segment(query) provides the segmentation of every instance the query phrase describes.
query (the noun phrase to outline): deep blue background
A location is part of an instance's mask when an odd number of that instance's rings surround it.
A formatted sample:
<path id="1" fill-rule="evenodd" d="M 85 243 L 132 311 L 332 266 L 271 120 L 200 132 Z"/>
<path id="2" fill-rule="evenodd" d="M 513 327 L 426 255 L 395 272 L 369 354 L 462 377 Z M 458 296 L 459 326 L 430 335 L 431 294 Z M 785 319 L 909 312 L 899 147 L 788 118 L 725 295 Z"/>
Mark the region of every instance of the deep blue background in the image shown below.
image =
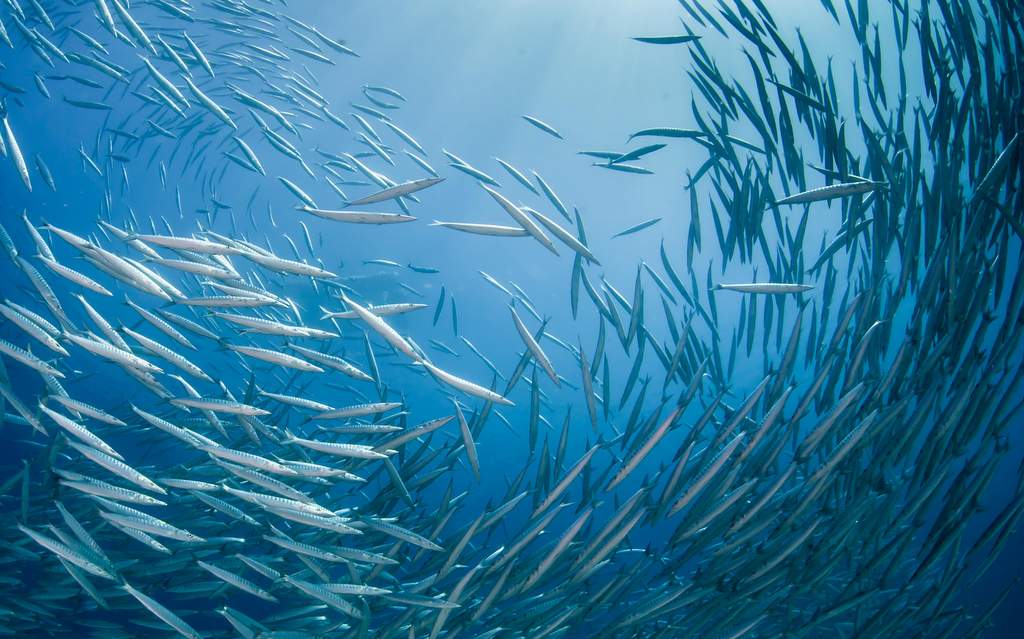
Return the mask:
<path id="1" fill-rule="evenodd" d="M 524 288 L 556 337 L 593 349 L 597 322 L 588 301 L 578 322 L 569 315 L 568 292 L 571 260 L 566 249 L 557 259 L 529 239 L 470 236 L 426 225 L 433 219 L 508 224 L 505 214 L 469 177 L 449 168 L 442 147 L 501 180 L 511 198 L 556 217 L 549 202 L 522 189 L 492 158 L 497 155 L 525 172 L 537 170 L 569 206 L 579 207 L 601 267 L 593 269 L 630 298 L 637 264 L 643 259 L 660 271 L 657 246 L 664 239 L 680 270 L 690 216 L 684 173 L 696 170 L 707 156 L 699 146 L 679 141 L 641 161 L 654 175 L 621 174 L 592 167 L 579 150 L 627 150 L 626 135 L 647 126 L 692 126 L 687 48 L 640 45 L 629 37 L 677 32 L 679 6 L 666 0 L 596 3 L 580 0 L 481 3 L 362 0 L 342 3 L 291 2 L 288 12 L 347 42 L 361 57 L 334 56 L 336 67 L 305 61 L 318 78 L 317 87 L 339 115 L 350 113 L 349 102 L 367 104 L 359 89 L 365 83 L 399 89 L 409 101 L 390 116 L 429 152 L 428 160 L 448 181 L 422 194 L 415 224 L 376 228 L 336 224 L 293 211 L 294 199 L 273 177 L 281 174 L 298 183 L 327 208 L 342 204 L 326 184 L 308 179 L 295 163 L 277 154 L 265 143 L 254 146 L 269 174 L 262 179 L 231 164 L 214 188 L 216 199 L 234 207 L 218 213 L 213 229 L 263 242 L 264 235 L 279 254 L 291 257 L 287 233 L 305 257 L 319 257 L 327 268 L 347 277 L 381 274 L 390 280 L 363 292 L 370 301 L 402 299 L 434 304 L 441 286 L 457 300 L 460 334 L 470 339 L 505 372 L 514 367 L 521 346 L 505 305 L 510 301 L 476 273 L 480 270 Z M 177 233 L 189 233 L 207 218 L 196 210 L 210 207 L 210 196 L 177 154 L 163 189 L 148 145 L 126 169 L 130 185 L 124 186 L 119 162 L 108 164 L 106 181 L 82 166 L 76 151 L 81 144 L 96 159 L 96 131 L 105 124 L 105 114 L 71 108 L 59 96 L 109 101 L 115 108 L 106 126 L 118 126 L 140 102 L 65 82 L 47 82 L 53 98 L 40 95 L 21 60 L 32 52 L 0 50 L 1 78 L 28 91 L 9 104 L 10 120 L 33 171 L 34 193 L 25 192 L 10 162 L 0 162 L 0 215 L 23 251 L 31 246 L 18 218 L 25 208 L 34 222 L 48 221 L 78 233 L 89 234 L 101 214 L 121 224 L 131 208 L 140 220 L 164 218 Z M 493 419 L 478 442 L 485 481 L 477 486 L 464 466 L 456 474 L 460 488 L 471 490 L 469 513 L 500 494 L 525 461 L 528 396 L 520 386 L 515 410 L 501 411 L 513 420 L 512 432 Z M 849 102 L 849 62 L 860 55 L 847 26 L 837 27 L 816 4 L 791 1 L 771 3 L 784 33 L 800 27 L 812 49 L 835 62 L 842 101 Z M 437 363 L 469 379 L 488 380 L 489 372 L 454 336 L 447 307 L 436 329 L 430 326 L 431 309 L 393 323 L 426 348 L 428 338 L 439 339 L 463 354 L 458 359 L 427 348 Z M 73 360 L 86 374 L 69 385 L 73 394 L 115 409 L 145 392 L 120 376 L 111 382 L 112 367 L 78 355 Z M 381 366 L 424 419 L 448 409 L 437 387 L 381 358 Z M 554 447 L 566 403 L 576 404 L 571 463 L 593 437 L 578 395 L 564 387 L 560 393 L 540 377 L 554 407 L 545 411 Z M 968 601 L 986 601 L 1020 570 L 1022 556 L 1014 540 L 986 578 L 968 594 Z M 334 152 L 355 150 L 352 135 L 326 122 L 304 132 L 304 156 L 309 163 L 322 159 L 305 149 L 315 146 Z M 704 218 L 704 252 L 694 263 L 701 284 L 710 263 L 722 281 L 754 279 L 753 267 L 733 265 L 721 276 L 712 225 Z M 804 247 L 814 255 L 823 237 L 835 236 L 838 207 L 816 206 Z M 758 348 L 737 366 L 732 399 L 736 404 L 764 376 Z M 734 43 L 709 37 L 708 46 L 724 73 L 744 77 L 744 59 Z M 993 486 L 1006 494 L 990 494 L 981 506 L 997 512 L 1013 490 L 1016 464 L 1011 453 Z M 309 322 L 319 316 L 317 305 L 339 306 L 305 286 L 292 292 Z M 240 394 L 245 375 L 212 348 L 208 363 Z M 1013 597 L 997 615 L 992 637 L 1020 636 L 1012 630 L 1020 619 Z M 723 336 L 736 327 L 739 296 L 717 296 Z M 615 398 L 621 391 L 630 362 L 609 340 Z M 0 268 L 4 295 L 22 301 L 24 282 L 5 261 Z M 437 276 L 362 264 L 373 258 L 440 268 Z M 574 360 L 550 341 L 546 347 L 560 372 L 572 381 L 579 376 Z M 399 168 L 373 165 L 399 181 L 422 176 L 421 170 L 399 154 Z M 57 180 L 57 194 L 50 193 L 31 165 L 36 153 L 42 155 Z M 527 113 L 556 126 L 566 140 L 549 137 L 520 119 Z M 129 317 L 119 295 L 105 304 L 93 295 L 89 300 L 113 318 Z M 610 240 L 614 233 L 655 216 L 663 221 L 635 235 Z M 678 432 L 664 442 L 664 457 L 650 460 L 649 470 L 668 457 L 684 433 Z M 50 277 L 65 303 L 80 318 L 69 287 Z M 18 446 L 4 446 L 2 466 L 13 468 L 20 455 Z M 210 52 L 221 35 L 194 27 Z M 208 150 L 204 169 L 228 163 L 218 152 Z M 316 256 L 308 256 L 300 220 L 310 229 Z M 121 47 L 113 57 L 134 68 L 134 54 Z M 90 10 L 82 10 L 83 30 L 98 31 Z M 235 118 L 243 132 L 253 128 L 253 119 L 239 112 Z M 652 306 L 648 320 L 664 331 L 659 306 Z M 113 210 L 106 213 L 100 205 L 105 188 L 112 194 Z M 178 217 L 174 186 L 181 188 L 184 216 Z M 375 187 L 345 187 L 350 197 L 368 193 Z M 421 300 L 396 285 L 401 280 L 424 294 Z M 360 342 L 347 342 L 354 359 L 362 361 Z M 159 140 L 163 159 L 174 149 L 173 141 Z M 57 255 L 70 258 L 74 253 L 55 240 Z M 317 400 L 345 403 L 324 389 Z M 647 367 L 657 380 L 655 358 L 648 352 Z M 4 325 L 0 336 L 12 340 L 18 333 Z M 612 422 L 625 423 L 631 403 Z M 8 442 L 23 435 L 5 427 Z M 269 223 L 267 205 L 273 206 L 276 228 Z M 398 145 L 382 125 L 377 132 Z M 908 70 L 912 82 L 918 82 L 919 71 Z M 647 281 L 649 301 L 657 290 Z M 538 323 L 520 310 L 530 327 Z M 15 379 L 26 387 L 37 380 Z M 244 210 L 255 190 L 254 206 Z"/>

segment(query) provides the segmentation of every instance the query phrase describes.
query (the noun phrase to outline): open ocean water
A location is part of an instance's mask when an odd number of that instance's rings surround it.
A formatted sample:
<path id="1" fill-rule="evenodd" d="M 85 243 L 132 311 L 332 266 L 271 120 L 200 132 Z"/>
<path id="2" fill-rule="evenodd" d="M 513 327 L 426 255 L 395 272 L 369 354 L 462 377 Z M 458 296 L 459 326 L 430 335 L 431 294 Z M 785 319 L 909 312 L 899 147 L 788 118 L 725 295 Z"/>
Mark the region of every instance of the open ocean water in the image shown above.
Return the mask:
<path id="1" fill-rule="evenodd" d="M 722 0 L 542 1 L 4 0 L 0 5 L 0 315 L 0 512 L 0 635 L 19 637 L 496 637 L 1020 637 L 1020 519 L 1024 509 L 1022 445 L 1024 170 L 1018 134 L 1024 124 L 1024 8 L 1012 0 Z"/>

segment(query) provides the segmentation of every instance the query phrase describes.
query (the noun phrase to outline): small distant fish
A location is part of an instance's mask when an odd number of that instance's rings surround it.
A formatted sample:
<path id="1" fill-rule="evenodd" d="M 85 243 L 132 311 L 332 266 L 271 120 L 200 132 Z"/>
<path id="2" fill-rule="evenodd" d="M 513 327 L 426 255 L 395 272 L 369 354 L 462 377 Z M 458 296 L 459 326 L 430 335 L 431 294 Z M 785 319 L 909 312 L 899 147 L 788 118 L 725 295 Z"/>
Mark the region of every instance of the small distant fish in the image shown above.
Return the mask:
<path id="1" fill-rule="evenodd" d="M 555 129 L 548 124 L 539 119 L 532 116 L 522 115 L 523 119 L 539 129 L 559 139 L 563 139 L 563 136 Z"/>
<path id="2" fill-rule="evenodd" d="M 400 263 L 393 260 L 381 259 L 372 259 L 370 260 L 363 260 L 363 265 L 376 265 L 392 267 L 397 268 L 401 268 L 402 266 Z"/>
<path id="3" fill-rule="evenodd" d="M 405 196 L 432 186 L 444 181 L 444 178 L 425 178 L 404 183 L 393 186 L 378 192 L 347 203 L 346 206 L 357 206 L 375 203 Z"/>
<path id="4" fill-rule="evenodd" d="M 658 217 L 639 223 L 613 235 L 612 238 L 619 237 L 635 233 L 654 225 L 658 223 L 662 218 Z"/>
<path id="5" fill-rule="evenodd" d="M 618 163 L 595 163 L 592 165 L 606 169 L 629 173 L 647 175 L 654 174 L 654 172 L 646 168 L 634 165 Z"/>
<path id="6" fill-rule="evenodd" d="M 802 204 L 871 192 L 886 187 L 887 183 L 868 180 L 860 180 L 853 182 L 841 183 L 812 189 L 783 198 L 774 202 L 773 206 L 793 205 Z"/>
<path id="7" fill-rule="evenodd" d="M 696 139 L 705 138 L 707 134 L 705 132 L 698 130 L 664 127 L 651 128 L 640 130 L 631 134 L 628 139 L 629 142 L 636 137 L 647 136 L 692 139 Z"/>
<path id="8" fill-rule="evenodd" d="M 813 285 L 778 283 L 751 283 L 747 284 L 719 284 L 715 285 L 714 290 L 725 290 L 748 293 L 763 294 L 786 294 L 806 292 L 815 288 Z"/>
<path id="9" fill-rule="evenodd" d="M 438 221 L 435 220 L 431 225 L 474 234 L 495 236 L 502 237 L 520 237 L 529 236 L 529 232 L 525 228 L 488 224 Z"/>
<path id="10" fill-rule="evenodd" d="M 339 210 L 327 210 L 308 205 L 298 207 L 299 210 L 330 220 L 360 224 L 382 225 L 416 221 L 415 217 L 405 214 Z"/>
<path id="11" fill-rule="evenodd" d="M 664 148 L 667 145 L 663 144 L 654 144 L 642 147 L 613 158 L 608 159 L 610 164 L 616 164 L 630 161 Z"/>
<path id="12" fill-rule="evenodd" d="M 633 37 L 633 40 L 644 43 L 664 45 L 671 44 L 679 44 L 692 42 L 700 40 L 701 36 L 691 35 L 678 35 L 674 36 L 655 36 Z"/>

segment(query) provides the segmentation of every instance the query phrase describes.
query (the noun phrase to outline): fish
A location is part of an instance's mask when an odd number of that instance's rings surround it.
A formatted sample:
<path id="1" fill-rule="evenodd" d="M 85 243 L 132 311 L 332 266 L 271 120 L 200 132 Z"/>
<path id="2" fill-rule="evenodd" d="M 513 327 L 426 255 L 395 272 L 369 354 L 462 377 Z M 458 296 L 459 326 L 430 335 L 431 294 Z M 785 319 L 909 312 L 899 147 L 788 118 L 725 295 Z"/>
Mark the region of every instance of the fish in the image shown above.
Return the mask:
<path id="1" fill-rule="evenodd" d="M 185 41 L 192 55 L 207 73 L 211 77 L 215 77 L 215 74 L 211 64 L 203 52 L 187 33 L 183 31 L 181 35 Z"/>
<path id="2" fill-rule="evenodd" d="M 238 128 L 233 120 L 223 108 L 203 92 L 193 81 L 188 75 L 183 75 L 182 80 L 184 81 L 198 101 L 220 120 L 229 127 L 236 130 Z"/>
<path id="3" fill-rule="evenodd" d="M 557 387 L 561 385 L 557 374 L 549 358 L 517 313 L 514 306 L 510 306 L 511 315 L 517 331 L 529 351 L 537 362 Z"/>
<path id="4" fill-rule="evenodd" d="M 640 158 L 651 153 L 659 150 L 665 148 L 666 144 L 654 144 L 650 145 L 647 145 L 626 153 L 610 158 L 608 163 L 611 165 L 619 164 Z"/>
<path id="5" fill-rule="evenodd" d="M 348 202 L 345 206 L 359 206 L 376 203 L 392 199 L 403 197 L 430 187 L 444 181 L 444 178 L 434 177 L 415 180 L 396 185 L 356 200 Z"/>
<path id="6" fill-rule="evenodd" d="M 30 352 L 4 340 L 0 340 L 0 353 L 38 372 L 43 375 L 49 375 L 58 378 L 64 378 L 65 374 L 53 366 L 34 355 Z"/>
<path id="7" fill-rule="evenodd" d="M 0 312 L 6 319 L 52 351 L 56 352 L 64 356 L 69 355 L 68 351 L 56 340 L 57 331 L 55 327 L 45 327 L 22 313 L 9 303 L 0 306 Z"/>
<path id="8" fill-rule="evenodd" d="M 34 158 L 36 166 L 38 172 L 52 192 L 57 193 L 57 188 L 55 180 L 48 166 L 43 159 L 41 154 L 37 153 Z"/>
<path id="9" fill-rule="evenodd" d="M 488 401 L 508 406 L 515 406 L 514 402 L 498 393 L 448 372 L 424 360 L 420 360 L 414 363 L 425 368 L 440 381 L 465 393 Z"/>
<path id="10" fill-rule="evenodd" d="M 547 182 L 534 170 L 533 175 L 541 189 L 550 202 L 567 221 L 572 221 L 565 206 L 557 195 Z"/>
<path id="11" fill-rule="evenodd" d="M 600 265 L 600 262 L 593 253 L 586 245 L 557 223 L 541 213 L 529 208 L 525 207 L 522 209 L 535 218 L 549 231 L 557 238 L 574 251 L 589 262 Z"/>
<path id="12" fill-rule="evenodd" d="M 499 163 L 518 183 L 536 195 L 540 195 L 537 190 L 525 175 L 511 164 L 499 158 L 495 157 L 495 161 Z"/>
<path id="13" fill-rule="evenodd" d="M 183 107 L 188 108 L 190 105 L 182 92 L 165 76 L 158 70 L 148 58 L 140 55 L 139 57 L 146 66 L 150 74 L 160 87 L 169 95 L 176 99 Z"/>
<path id="14" fill-rule="evenodd" d="M 335 221 L 352 223 L 380 225 L 409 222 L 415 221 L 417 218 L 406 214 L 357 211 L 319 209 L 309 205 L 305 205 L 297 208 L 302 211 L 323 218 Z"/>
<path id="15" fill-rule="evenodd" d="M 53 539 L 45 536 L 18 523 L 18 529 L 38 544 L 69 562 L 96 576 L 116 581 L 116 577 L 104 568 L 72 548 Z"/>
<path id="16" fill-rule="evenodd" d="M 92 291 L 109 297 L 113 295 L 111 291 L 91 278 L 52 259 L 45 257 L 40 257 L 40 261 L 52 272 L 65 279 L 75 284 Z"/>
<path id="17" fill-rule="evenodd" d="M 775 201 L 772 206 L 778 206 L 802 204 L 868 193 L 887 187 L 887 183 L 868 180 L 860 180 L 853 182 L 840 183 L 813 189 L 792 195 Z"/>
<path id="18" fill-rule="evenodd" d="M 640 166 L 616 162 L 614 163 L 606 164 L 596 163 L 592 165 L 611 170 L 636 174 L 652 175 L 655 172 Z"/>
<path id="19" fill-rule="evenodd" d="M 521 227 L 476 223 L 435 221 L 431 225 L 473 234 L 494 236 L 501 237 L 523 237 L 530 236 L 529 230 Z"/>
<path id="20" fill-rule="evenodd" d="M 398 351 L 406 355 L 415 362 L 420 359 L 420 355 L 414 350 L 408 341 L 378 315 L 371 310 L 356 303 L 342 293 L 342 301 L 367 325 Z"/>
<path id="21" fill-rule="evenodd" d="M 26 161 L 11 127 L 8 116 L 5 113 L 0 116 L 0 122 L 3 126 L 4 138 L 6 142 L 6 150 L 4 154 L 9 153 L 23 184 L 28 191 L 32 192 L 32 185 Z"/>
<path id="22" fill-rule="evenodd" d="M 749 284 L 716 284 L 714 290 L 726 290 L 746 293 L 765 294 L 782 294 L 803 293 L 814 289 L 813 285 L 781 283 L 751 283 Z"/>
<path id="23" fill-rule="evenodd" d="M 177 615 L 167 608 L 152 598 L 136 589 L 126 582 L 122 584 L 121 588 L 127 592 L 155 616 L 183 636 L 189 639 L 201 639 L 202 635 L 193 628 Z M 116 5 L 118 0 L 112 0 Z"/>
<path id="24" fill-rule="evenodd" d="M 536 240 L 544 247 L 557 256 L 558 252 L 551 241 L 537 225 L 518 207 L 502 195 L 485 184 L 483 187 L 492 197 L 506 212 L 511 217 Z"/>
<path id="25" fill-rule="evenodd" d="M 563 136 L 555 129 L 548 124 L 539 119 L 532 116 L 524 115 L 521 117 L 533 126 L 558 139 L 563 139 Z"/>
<path id="26" fill-rule="evenodd" d="M 169 400 L 172 404 L 183 407 L 235 415 L 254 417 L 269 415 L 270 411 L 231 400 L 207 397 L 178 397 Z"/>
<path id="27" fill-rule="evenodd" d="M 48 416 L 50 420 L 65 430 L 79 439 L 84 443 L 120 461 L 124 461 L 122 456 L 108 444 L 81 424 L 51 409 L 44 404 L 40 403 L 38 409 Z"/>
<path id="28" fill-rule="evenodd" d="M 142 488 L 166 496 L 167 491 L 155 483 L 141 472 L 122 461 L 90 446 L 69 441 L 69 445 L 91 461 L 130 482 Z"/>
<path id="29" fill-rule="evenodd" d="M 692 139 L 698 139 L 706 137 L 706 133 L 700 130 L 676 128 L 674 127 L 654 127 L 637 131 L 629 135 L 628 141 L 632 141 L 633 138 L 646 136 L 675 138 Z"/>
<path id="30" fill-rule="evenodd" d="M 677 35 L 675 36 L 647 36 L 633 37 L 632 39 L 639 42 L 650 44 L 664 45 L 675 44 L 683 44 L 693 42 L 700 40 L 701 36 L 693 35 Z"/>
<path id="31" fill-rule="evenodd" d="M 397 303 L 393 304 L 369 305 L 365 309 L 370 312 L 379 317 L 383 317 L 408 313 L 425 308 L 428 306 L 420 303 Z M 322 318 L 347 319 L 357 319 L 362 318 L 360 314 L 353 310 L 340 312 L 325 311 Z"/>
<path id="32" fill-rule="evenodd" d="M 442 152 L 451 160 L 449 166 L 469 175 L 483 184 L 498 188 L 501 188 L 501 184 L 491 176 L 452 153 L 442 149 Z"/>
<path id="33" fill-rule="evenodd" d="M 652 219 L 639 223 L 615 234 L 611 237 L 614 238 L 629 235 L 650 227 L 660 222 L 662 218 L 652 218 Z"/>

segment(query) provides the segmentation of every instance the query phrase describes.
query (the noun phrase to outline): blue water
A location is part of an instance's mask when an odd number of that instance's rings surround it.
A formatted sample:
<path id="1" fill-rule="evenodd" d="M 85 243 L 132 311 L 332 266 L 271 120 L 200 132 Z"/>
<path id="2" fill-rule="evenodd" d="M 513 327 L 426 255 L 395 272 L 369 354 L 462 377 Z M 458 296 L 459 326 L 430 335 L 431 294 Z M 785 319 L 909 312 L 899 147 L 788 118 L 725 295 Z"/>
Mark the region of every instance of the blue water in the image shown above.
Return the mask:
<path id="1" fill-rule="evenodd" d="M 316 87 L 339 116 L 350 112 L 349 102 L 367 105 L 360 88 L 365 84 L 392 86 L 409 100 L 388 116 L 416 138 L 445 182 L 419 194 L 415 223 L 381 227 L 338 224 L 295 211 L 296 199 L 274 177 L 293 179 L 324 208 L 341 208 L 342 202 L 321 177 L 315 182 L 261 139 L 255 146 L 268 177 L 245 171 L 220 154 L 233 146 L 219 140 L 184 167 L 192 140 L 170 160 L 175 141 L 151 137 L 128 163 L 109 162 L 102 178 L 84 166 L 76 150 L 81 146 L 96 160 L 107 152 L 107 136 L 96 149 L 97 131 L 145 122 L 139 99 L 67 82 L 47 81 L 51 99 L 36 91 L 31 74 L 41 66 L 26 46 L 0 50 L 0 80 L 26 88 L 26 94 L 7 95 L 8 115 L 32 171 L 34 191 L 26 192 L 10 162 L 0 163 L 0 215 L 22 252 L 33 253 L 19 215 L 85 235 L 95 232 L 97 218 L 128 226 L 134 212 L 140 231 L 188 233 L 202 227 L 267 246 L 283 257 L 296 258 L 284 235 L 293 239 L 301 260 L 317 261 L 344 278 L 377 277 L 373 284 L 352 286 L 369 303 L 404 301 L 427 303 L 431 308 L 391 321 L 402 334 L 412 336 L 439 367 L 487 385 L 492 373 L 457 337 L 466 336 L 506 374 L 514 368 L 523 349 L 507 308 L 512 299 L 484 280 L 478 270 L 525 291 L 553 335 L 592 354 L 597 338 L 597 314 L 584 293 L 577 320 L 569 308 L 571 250 L 556 258 L 530 238 L 488 238 L 427 226 L 431 220 L 512 223 L 475 180 L 449 167 L 442 148 L 499 179 L 510 198 L 564 222 L 546 199 L 523 190 L 492 158 L 501 157 L 525 173 L 536 171 L 585 222 L 590 247 L 602 263 L 587 270 L 596 285 L 602 277 L 630 300 L 641 260 L 663 275 L 658 250 L 663 241 L 688 289 L 691 280 L 683 259 L 690 220 L 686 174 L 696 172 L 707 157 L 702 148 L 688 140 L 664 140 L 669 146 L 637 162 L 655 173 L 638 176 L 595 168 L 581 150 L 626 151 L 629 133 L 652 126 L 692 127 L 691 99 L 701 99 L 687 73 L 691 56 L 686 46 L 644 46 L 630 37 L 677 33 L 681 7 L 666 0 L 595 3 L 583 0 L 495 2 L 364 0 L 341 3 L 291 2 L 287 12 L 351 46 L 361 57 L 333 56 L 335 67 L 292 56 L 291 70 L 313 69 Z M 521 382 L 512 396 L 518 407 L 499 410 L 511 427 L 492 417 L 477 439 L 483 481 L 476 482 L 461 455 L 451 474 L 420 497 L 427 501 L 466 491 L 453 531 L 501 501 L 509 483 L 531 459 L 528 440 L 529 392 Z M 571 407 L 571 435 L 566 468 L 600 438 L 609 439 L 628 421 L 637 392 L 618 407 L 635 350 L 624 354 L 609 330 L 608 345 L 613 411 L 594 433 L 579 390 L 553 387 L 538 369 L 537 378 L 546 394 L 537 444 L 556 448 L 562 419 Z M 804 34 L 819 72 L 833 61 L 842 111 L 852 119 L 850 65 L 861 53 L 847 25 L 838 26 L 815 4 L 789 0 L 770 3 L 782 32 Z M 115 368 L 76 350 L 68 361 L 71 394 L 124 416 L 127 403 L 153 400 Z M 451 406 L 434 381 L 404 366 L 384 349 L 375 350 L 389 393 L 408 401 L 411 425 L 451 412 Z M 711 197 L 706 182 L 700 192 L 703 249 L 693 260 L 693 274 L 703 291 L 709 268 L 714 282 L 765 280 L 767 266 L 732 260 L 724 274 L 707 203 Z M 1018 574 L 1024 560 L 1016 534 L 1004 556 L 963 599 L 964 606 L 984 605 Z M 727 402 L 737 407 L 766 374 L 759 330 L 751 352 L 739 348 Z M 203 339 L 204 348 L 194 360 L 241 398 L 249 376 L 235 357 Z M 315 147 L 334 153 L 362 150 L 341 127 L 305 118 L 314 128 L 301 131 L 303 157 L 312 165 Z M 814 207 L 803 244 L 811 262 L 840 228 L 840 204 L 820 204 Z M 724 75 L 750 79 L 742 47 L 751 45 L 710 34 L 705 43 Z M 1005 457 L 979 507 L 994 516 L 1013 494 L 1018 448 Z M 617 493 L 627 498 L 647 476 L 669 463 L 687 432 L 674 430 Z M 341 303 L 303 282 L 278 293 L 292 296 L 306 321 L 322 328 L 319 305 L 340 311 Z M 110 436 L 127 458 L 161 466 L 186 461 L 171 445 L 156 453 L 126 432 Z M 25 429 L 4 426 L 4 478 L 35 450 L 24 445 Z M 739 319 L 741 295 L 714 294 L 724 350 Z M 1016 587 L 985 636 L 1013 637 L 1021 622 Z M 111 299 L 88 298 L 113 324 L 134 327 L 138 317 L 123 305 L 123 286 Z M 8 260 L 0 260 L 3 296 L 19 301 L 30 299 L 27 282 Z M 645 273 L 646 321 L 671 346 L 655 286 Z M 578 387 L 580 365 L 567 351 L 550 341 L 544 345 L 557 370 Z M 364 365 L 361 326 L 343 323 L 340 354 Z M 316 382 L 308 396 L 338 406 L 366 401 L 357 394 Z M 656 409 L 664 368 L 649 351 L 640 376 L 652 378 L 644 409 Z M 101 33 L 90 8 L 44 5 L 96 36 Z M 630 548 L 657 547 L 675 528 L 648 527 L 629 538 Z M 11 363 L 12 384 L 23 397 L 40 393 L 39 377 Z M 86 323 L 71 286 L 45 273 L 74 320 Z M 424 176 L 422 170 L 398 153 L 399 168 L 373 164 L 398 181 Z M 209 54 L 226 35 L 201 24 L 187 26 Z M 61 95 L 110 103 L 110 113 L 77 109 L 60 101 Z M 363 263 L 377 258 L 437 268 L 437 275 Z M 253 119 L 240 106 L 232 112 L 242 138 L 256 140 Z M 57 192 L 50 193 L 32 164 L 39 153 L 55 177 Z M 557 128 L 565 140 L 548 136 L 520 118 L 527 113 Z M 55 237 L 55 251 L 66 264 L 94 273 Z M 845 258 L 840 253 L 832 316 L 845 289 Z M 612 239 L 611 235 L 656 216 L 661 222 L 633 235 Z M 136 68 L 135 51 L 119 45 L 109 59 Z M 169 17 L 135 2 L 132 9 L 157 24 L 171 23 Z M 773 353 L 785 346 L 796 305 L 788 303 L 781 345 L 771 336 Z M 518 510 L 495 536 L 511 535 L 530 513 Z M 895 317 L 889 340 L 898 345 L 910 308 Z M 910 67 L 908 95 L 923 94 L 919 70 Z M 449 297 L 435 327 L 431 317 L 442 286 Z M 3 324 L 0 337 L 24 345 L 22 333 Z M 455 358 L 428 345 L 432 337 L 461 353 Z M 888 26 L 889 8 L 870 2 L 875 17 Z M 791 231 L 800 221 L 801 208 L 782 214 Z M 577 515 L 568 507 L 554 530 L 564 530 Z M 434 441 L 445 445 L 459 436 L 448 427 Z M 800 352 L 800 383 L 814 379 Z M 210 217 L 199 210 L 214 209 L 212 198 L 231 206 Z M 517 310 L 532 330 L 540 325 L 519 303 Z M 366 398 L 375 396 L 373 384 L 352 383 Z M 342 186 L 351 198 L 377 189 Z M 893 255 L 886 271 L 899 277 L 899 255 Z M 157 165 L 167 161 L 167 185 L 162 187 Z M 307 249 L 300 221 L 308 228 L 315 252 Z M 614 510 L 606 503 L 594 519 L 606 520 Z M 701 409 L 693 405 L 683 421 L 696 421 Z M 452 299 L 457 303 L 458 335 L 451 316 Z M 894 68 L 888 68 L 886 82 L 898 87 Z M 422 298 L 398 286 L 400 281 L 422 293 Z M 396 212 L 393 201 L 372 207 Z M 731 132 L 755 140 L 753 129 Z M 3 505 L 16 510 L 18 500 L 9 496 Z M 382 125 L 376 131 L 400 147 Z M 822 303 L 821 289 L 806 298 Z"/>

